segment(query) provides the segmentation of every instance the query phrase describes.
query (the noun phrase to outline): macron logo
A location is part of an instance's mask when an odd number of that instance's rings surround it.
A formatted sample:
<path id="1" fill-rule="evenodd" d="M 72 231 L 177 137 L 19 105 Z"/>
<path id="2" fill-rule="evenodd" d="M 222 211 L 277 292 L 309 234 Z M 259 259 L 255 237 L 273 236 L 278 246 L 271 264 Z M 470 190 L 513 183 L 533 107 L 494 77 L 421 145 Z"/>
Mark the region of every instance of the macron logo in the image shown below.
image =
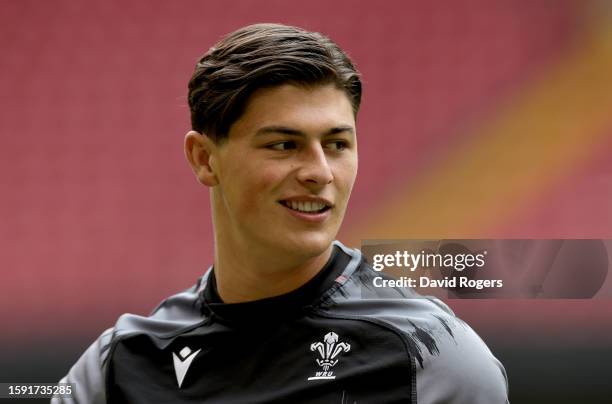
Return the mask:
<path id="1" fill-rule="evenodd" d="M 185 346 L 178 354 L 173 353 L 173 360 L 178 386 L 180 388 L 187 372 L 192 362 L 201 350 L 199 349 L 193 353 L 189 347 Z"/>

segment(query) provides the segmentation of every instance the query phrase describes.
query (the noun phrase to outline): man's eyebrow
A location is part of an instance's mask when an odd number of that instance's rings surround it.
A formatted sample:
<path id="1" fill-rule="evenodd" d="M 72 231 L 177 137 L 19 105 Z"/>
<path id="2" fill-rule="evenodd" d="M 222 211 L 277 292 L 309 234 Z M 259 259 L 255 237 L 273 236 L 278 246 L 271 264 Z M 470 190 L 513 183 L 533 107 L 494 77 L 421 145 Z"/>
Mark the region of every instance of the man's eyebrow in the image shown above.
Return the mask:
<path id="1" fill-rule="evenodd" d="M 297 136 L 306 137 L 306 133 L 297 129 L 291 128 L 286 126 L 278 125 L 273 125 L 271 126 L 265 126 L 257 130 L 254 136 L 258 136 L 268 134 L 281 134 L 293 136 Z M 322 136 L 326 136 L 345 132 L 354 133 L 354 128 L 349 125 L 340 125 L 331 128 L 324 132 Z"/>

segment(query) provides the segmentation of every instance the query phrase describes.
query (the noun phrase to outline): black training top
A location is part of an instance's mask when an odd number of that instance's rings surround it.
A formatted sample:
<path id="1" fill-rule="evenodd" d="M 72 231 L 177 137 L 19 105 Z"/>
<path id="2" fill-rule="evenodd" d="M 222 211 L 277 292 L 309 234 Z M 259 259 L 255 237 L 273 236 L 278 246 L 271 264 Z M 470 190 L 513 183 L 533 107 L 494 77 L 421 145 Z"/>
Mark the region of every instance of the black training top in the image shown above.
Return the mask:
<path id="1" fill-rule="evenodd" d="M 438 299 L 423 297 L 408 289 L 375 287 L 372 280 L 380 274 L 372 270 L 360 253 L 335 242 L 333 254 L 319 274 L 300 288 L 284 295 L 246 303 L 224 304 L 218 295 L 213 270 L 204 275 L 194 287 L 167 299 L 148 317 L 125 314 L 87 350 L 61 382 L 76 383 L 74 398 L 53 398 L 56 403 L 262 403 L 417 403 L 484 404 L 507 403 L 507 381 L 504 368 L 470 327 L 456 317 L 448 307 Z"/>

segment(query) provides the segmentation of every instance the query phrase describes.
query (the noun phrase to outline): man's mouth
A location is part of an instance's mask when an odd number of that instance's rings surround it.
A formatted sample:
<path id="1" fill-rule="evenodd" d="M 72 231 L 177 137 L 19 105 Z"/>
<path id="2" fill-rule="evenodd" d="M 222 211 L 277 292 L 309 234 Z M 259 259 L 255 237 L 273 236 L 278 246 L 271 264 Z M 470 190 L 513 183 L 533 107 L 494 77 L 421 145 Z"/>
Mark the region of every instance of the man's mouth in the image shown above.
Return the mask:
<path id="1" fill-rule="evenodd" d="M 326 203 L 314 201 L 292 201 L 284 200 L 279 202 L 288 208 L 298 212 L 314 214 L 324 212 L 330 209 L 330 206 Z"/>

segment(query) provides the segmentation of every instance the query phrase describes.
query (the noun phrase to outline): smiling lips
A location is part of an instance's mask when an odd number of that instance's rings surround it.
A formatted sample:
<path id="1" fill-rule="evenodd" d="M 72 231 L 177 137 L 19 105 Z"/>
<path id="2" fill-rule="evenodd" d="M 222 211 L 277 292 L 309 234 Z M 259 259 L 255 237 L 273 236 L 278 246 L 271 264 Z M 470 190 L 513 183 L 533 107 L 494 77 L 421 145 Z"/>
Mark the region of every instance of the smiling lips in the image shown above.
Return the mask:
<path id="1" fill-rule="evenodd" d="M 322 198 L 310 197 L 297 197 L 279 201 L 284 207 L 288 208 L 289 212 L 293 214 L 293 216 L 310 221 L 319 222 L 325 220 L 329 214 L 330 209 L 334 206 L 332 203 Z"/>

